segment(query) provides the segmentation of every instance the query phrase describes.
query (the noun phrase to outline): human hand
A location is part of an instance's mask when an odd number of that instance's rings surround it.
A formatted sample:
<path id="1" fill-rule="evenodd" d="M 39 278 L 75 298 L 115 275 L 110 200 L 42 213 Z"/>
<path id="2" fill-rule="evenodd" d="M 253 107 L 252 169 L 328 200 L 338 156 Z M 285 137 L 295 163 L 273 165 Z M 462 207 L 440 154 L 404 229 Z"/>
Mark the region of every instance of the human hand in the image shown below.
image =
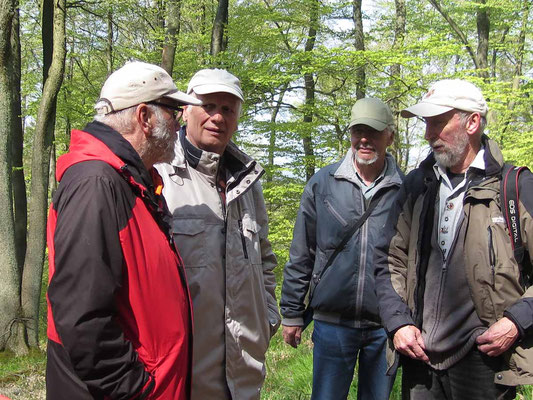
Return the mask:
<path id="1" fill-rule="evenodd" d="M 490 356 L 497 356 L 501 354 L 511 347 L 518 337 L 519 333 L 515 323 L 505 316 L 495 323 L 489 327 L 490 328 L 481 335 L 477 337 L 476 342 L 480 351 Z"/>
<path id="2" fill-rule="evenodd" d="M 430 361 L 425 352 L 425 345 L 420 330 L 413 325 L 406 325 L 397 330 L 394 335 L 393 342 L 396 350 L 403 354 L 420 361 L 426 362 Z"/>
<path id="3" fill-rule="evenodd" d="M 302 327 L 300 326 L 285 326 L 284 324 L 283 328 L 282 333 L 284 341 L 291 346 L 295 348 L 300 344 L 302 331 Z"/>

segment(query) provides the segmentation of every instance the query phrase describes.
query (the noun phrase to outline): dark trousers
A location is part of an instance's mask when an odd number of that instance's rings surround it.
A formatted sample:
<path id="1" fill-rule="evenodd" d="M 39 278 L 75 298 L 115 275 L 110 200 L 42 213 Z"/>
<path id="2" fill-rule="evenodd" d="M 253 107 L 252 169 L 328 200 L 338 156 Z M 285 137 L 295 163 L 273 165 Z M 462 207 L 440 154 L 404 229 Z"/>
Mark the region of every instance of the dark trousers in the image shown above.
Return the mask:
<path id="1" fill-rule="evenodd" d="M 402 361 L 403 365 L 402 386 L 402 398 L 413 400 L 498 400 L 515 399 L 517 388 L 495 384 L 494 379 L 495 373 L 501 369 L 502 357 L 491 357 L 479 351 L 474 347 L 466 356 L 446 370 L 439 371 L 431 368 L 424 363 L 404 357 Z"/>

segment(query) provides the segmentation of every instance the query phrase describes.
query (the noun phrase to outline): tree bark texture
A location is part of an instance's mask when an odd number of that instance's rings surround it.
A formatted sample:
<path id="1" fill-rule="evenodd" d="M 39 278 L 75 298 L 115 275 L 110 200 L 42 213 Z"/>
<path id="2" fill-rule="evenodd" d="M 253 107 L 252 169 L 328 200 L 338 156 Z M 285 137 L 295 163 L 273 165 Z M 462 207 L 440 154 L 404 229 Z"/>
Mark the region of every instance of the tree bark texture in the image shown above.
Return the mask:
<path id="1" fill-rule="evenodd" d="M 218 3 L 217 11 L 213 25 L 212 31 L 210 52 L 211 56 L 215 57 L 226 49 L 225 31 L 228 21 L 228 16 L 229 0 L 219 0 Z"/>
<path id="2" fill-rule="evenodd" d="M 20 74 L 20 55 L 17 50 L 19 46 L 18 19 L 18 2 L 14 0 L 0 0 L 0 111 L 0 170 L 0 231 L 0 350 L 8 349 L 20 353 L 25 351 L 24 341 L 20 334 L 19 326 L 21 321 L 20 296 L 21 268 L 17 261 L 13 204 L 13 193 L 12 189 L 13 169 L 12 149 L 13 143 L 13 134 L 15 130 L 21 129 L 20 108 L 20 82 L 16 82 Z"/>
<path id="3" fill-rule="evenodd" d="M 110 7 L 107 14 L 107 30 L 106 53 L 106 60 L 107 76 L 111 75 L 113 71 L 113 13 Z"/>
<path id="4" fill-rule="evenodd" d="M 162 50 L 162 58 L 161 67 L 167 71 L 172 76 L 173 67 L 174 63 L 178 37 L 180 30 L 181 6 L 181 0 L 168 0 L 167 4 L 165 40 Z"/>
<path id="5" fill-rule="evenodd" d="M 354 29 L 354 33 L 355 49 L 362 52 L 365 50 L 364 37 L 363 25 L 362 16 L 362 0 L 353 0 L 353 11 Z M 356 99 L 364 98 L 366 94 L 366 78 L 365 63 L 361 63 L 363 64 L 357 68 L 356 73 L 357 82 L 356 87 Z"/>
<path id="6" fill-rule="evenodd" d="M 305 98 L 305 103 L 303 121 L 305 127 L 307 127 L 303 136 L 302 141 L 304 152 L 306 178 L 308 182 L 315 172 L 315 163 L 311 124 L 313 122 L 315 102 L 315 84 L 314 75 L 311 71 L 304 74 Z M 304 49 L 306 53 L 312 53 L 316 41 L 318 22 L 319 8 L 319 4 L 318 0 L 313 0 L 311 3 L 309 25 L 308 33 Z"/>
<path id="7" fill-rule="evenodd" d="M 38 112 L 34 138 L 32 158 L 32 166 L 31 195 L 29 205 L 28 245 L 25 260 L 23 275 L 21 296 L 23 313 L 27 323 L 26 328 L 30 346 L 38 346 L 38 319 L 42 274 L 45 250 L 46 226 L 50 157 L 55 121 L 55 114 L 57 98 L 61 85 L 65 68 L 66 45 L 65 40 L 65 0 L 43 0 L 43 17 L 52 18 L 48 21 L 43 21 L 43 27 L 53 23 L 52 37 L 48 32 L 43 31 L 43 49 L 52 49 L 52 55 L 45 54 L 43 59 L 52 61 L 49 65 L 44 65 L 45 78 L 42 96 Z"/>
<path id="8" fill-rule="evenodd" d="M 400 113 L 399 115 L 401 89 L 400 85 L 402 71 L 400 63 L 396 63 L 390 66 L 390 79 L 389 84 L 391 88 L 391 96 L 389 104 L 394 116 L 396 136 L 392 146 L 392 152 L 400 168 L 404 169 L 408 166 L 409 148 L 406 146 L 408 138 L 400 138 L 399 133 L 399 125 Z M 395 0 L 395 17 L 394 36 L 393 49 L 398 52 L 403 48 L 406 34 L 406 13 L 405 0 Z"/>
<path id="9" fill-rule="evenodd" d="M 477 30 L 478 44 L 476 56 L 479 70 L 480 68 L 480 76 L 487 80 L 489 79 L 488 53 L 489 45 L 490 22 L 488 14 L 485 7 L 486 3 L 486 0 L 480 0 L 479 2 L 480 6 L 477 12 Z"/>

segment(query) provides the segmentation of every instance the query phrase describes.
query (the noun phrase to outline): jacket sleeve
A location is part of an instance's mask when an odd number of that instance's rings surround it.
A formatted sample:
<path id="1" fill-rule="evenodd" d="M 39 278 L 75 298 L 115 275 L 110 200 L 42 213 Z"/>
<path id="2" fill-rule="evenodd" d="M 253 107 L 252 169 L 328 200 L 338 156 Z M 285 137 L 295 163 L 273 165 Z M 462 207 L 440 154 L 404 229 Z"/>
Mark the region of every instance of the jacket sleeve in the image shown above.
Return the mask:
<path id="1" fill-rule="evenodd" d="M 407 190 L 408 178 L 400 188 L 392 205 L 384 228 L 382 237 L 378 240 L 374 253 L 375 275 L 375 287 L 380 315 L 383 325 L 390 336 L 394 334 L 396 330 L 405 325 L 414 325 L 414 321 L 407 303 L 407 283 L 408 267 L 408 255 L 410 242 L 412 212 L 410 208 L 410 197 Z"/>
<path id="2" fill-rule="evenodd" d="M 122 282 L 123 257 L 119 238 L 120 224 L 126 217 L 119 215 L 121 208 L 117 203 L 116 185 L 107 178 L 94 176 L 67 183 L 54 204 L 57 218 L 53 238 L 55 254 L 52 261 L 55 269 L 48 290 L 48 297 L 55 326 L 64 348 L 76 374 L 87 386 L 90 392 L 97 397 L 109 397 L 115 399 L 145 398 L 153 387 L 153 379 L 144 368 L 130 342 L 125 339 L 121 327 L 117 321 L 117 309 L 114 298 Z"/>
<path id="3" fill-rule="evenodd" d="M 279 327 L 281 318 L 279 312 L 275 293 L 276 281 L 274 273 L 274 269 L 277 265 L 277 260 L 268 237 L 269 228 L 268 219 L 262 188 L 259 181 L 254 186 L 255 191 L 254 196 L 257 222 L 260 227 L 259 235 L 263 275 L 263 280 L 265 288 L 268 308 L 268 312 L 271 329 L 271 336 L 273 336 Z"/>
<path id="4" fill-rule="evenodd" d="M 522 238 L 524 246 L 527 251 L 524 257 L 529 257 L 530 265 L 533 266 L 533 175 L 530 171 L 525 171 L 520 174 L 519 183 L 519 210 Z M 503 314 L 511 319 L 517 326 L 520 333 L 521 337 L 528 336 L 533 334 L 533 286 L 529 286 L 526 290 L 522 298 L 507 309 Z M 529 274 L 530 280 L 529 285 L 533 277 L 533 271 L 524 271 Z"/>
<path id="5" fill-rule="evenodd" d="M 308 290 L 315 260 L 316 242 L 316 209 L 314 195 L 309 183 L 305 188 L 302 196 L 293 233 L 293 238 L 290 249 L 289 260 L 285 266 L 283 274 L 284 277 L 281 294 L 281 312 L 283 317 L 282 324 L 289 326 L 304 326 L 303 316 L 305 309 L 305 300 Z"/>

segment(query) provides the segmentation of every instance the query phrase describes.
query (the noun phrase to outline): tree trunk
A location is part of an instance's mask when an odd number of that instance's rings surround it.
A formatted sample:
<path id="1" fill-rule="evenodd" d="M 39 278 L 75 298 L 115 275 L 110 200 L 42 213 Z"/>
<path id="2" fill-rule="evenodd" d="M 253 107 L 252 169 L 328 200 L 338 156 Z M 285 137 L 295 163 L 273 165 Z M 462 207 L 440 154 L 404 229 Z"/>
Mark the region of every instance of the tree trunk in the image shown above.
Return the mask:
<path id="1" fill-rule="evenodd" d="M 362 0 L 353 0 L 353 13 L 354 27 L 355 49 L 358 51 L 365 51 L 364 38 L 363 24 L 362 17 Z M 357 81 L 356 86 L 356 99 L 364 98 L 366 94 L 366 80 L 365 63 L 356 69 L 356 77 Z"/>
<path id="2" fill-rule="evenodd" d="M 214 57 L 225 50 L 227 42 L 224 40 L 225 35 L 225 31 L 228 21 L 228 16 L 229 0 L 219 0 L 218 3 L 217 11 L 212 30 L 211 43 L 210 54 Z"/>
<path id="3" fill-rule="evenodd" d="M 167 3 L 167 20 L 165 36 L 165 40 L 162 51 L 162 58 L 161 67 L 167 71 L 172 76 L 173 67 L 177 44 L 177 39 L 180 31 L 181 5 L 181 0 L 169 0 Z"/>
<path id="4" fill-rule="evenodd" d="M 314 113 L 315 99 L 315 84 L 313 72 L 308 72 L 304 74 L 305 98 L 304 114 L 303 118 L 304 132 L 302 141 L 304 152 L 304 159 L 306 175 L 306 182 L 315 174 L 315 164 L 314 151 L 312 139 L 312 125 Z M 309 28 L 305 46 L 305 52 L 310 53 L 313 51 L 316 39 L 318 23 L 319 8 L 319 4 L 318 0 L 312 0 L 310 10 Z"/>
<path id="5" fill-rule="evenodd" d="M 277 133 L 275 128 L 270 129 L 269 139 L 268 154 L 267 156 L 268 162 L 266 170 L 266 182 L 272 182 L 273 178 L 274 166 L 274 162 L 276 146 L 276 139 Z M 279 94 L 278 99 L 275 103 L 270 119 L 271 126 L 273 126 L 275 123 L 282 104 L 285 93 L 288 87 L 288 82 L 283 87 Z"/>
<path id="6" fill-rule="evenodd" d="M 408 138 L 400 138 L 399 120 L 400 118 L 399 110 L 400 106 L 400 96 L 401 90 L 400 86 L 401 74 L 401 64 L 397 63 L 390 66 L 390 79 L 389 84 L 391 88 L 391 96 L 389 104 L 395 118 L 395 130 L 396 134 L 395 139 L 392 145 L 392 152 L 401 169 L 407 167 L 409 149 L 406 145 Z M 395 20 L 393 48 L 396 52 L 400 52 L 404 45 L 406 30 L 406 15 L 405 0 L 395 0 L 396 16 Z M 404 159 L 407 159 L 407 163 L 403 164 Z M 403 156 L 405 152 L 406 157 Z"/>
<path id="7" fill-rule="evenodd" d="M 490 23 L 488 14 L 485 7 L 486 0 L 480 0 L 479 4 L 483 6 L 477 10 L 477 28 L 478 44 L 476 56 L 478 65 L 479 71 L 480 76 L 487 80 L 489 79 L 488 56 L 489 41 Z"/>
<path id="8" fill-rule="evenodd" d="M 43 264 L 45 251 L 46 223 L 48 196 L 49 169 L 50 155 L 53 137 L 57 96 L 61 86 L 65 67 L 66 44 L 65 39 L 65 20 L 66 0 L 43 0 L 43 57 L 45 61 L 43 69 L 45 79 L 42 96 L 38 111 L 33 146 L 32 165 L 31 195 L 29 205 L 28 245 L 24 266 L 21 295 L 23 314 L 27 323 L 27 329 L 28 339 L 31 346 L 38 346 L 38 318 Z M 44 29 L 48 25 L 52 25 L 52 35 Z"/>
<path id="9" fill-rule="evenodd" d="M 21 327 L 20 289 L 21 275 L 20 265 L 17 261 L 12 183 L 13 179 L 13 161 L 12 156 L 14 132 L 22 129 L 20 114 L 20 43 L 18 17 L 18 2 L 14 0 L 1 0 L 0 5 L 0 111 L 0 176 L 0 242 L 0 302 L 2 306 L 0 314 L 0 350 L 8 349 L 22 354 L 27 349 Z"/>
<path id="10" fill-rule="evenodd" d="M 106 57 L 107 77 L 113 72 L 113 13 L 110 7 L 107 14 L 107 34 L 106 53 Z"/>

